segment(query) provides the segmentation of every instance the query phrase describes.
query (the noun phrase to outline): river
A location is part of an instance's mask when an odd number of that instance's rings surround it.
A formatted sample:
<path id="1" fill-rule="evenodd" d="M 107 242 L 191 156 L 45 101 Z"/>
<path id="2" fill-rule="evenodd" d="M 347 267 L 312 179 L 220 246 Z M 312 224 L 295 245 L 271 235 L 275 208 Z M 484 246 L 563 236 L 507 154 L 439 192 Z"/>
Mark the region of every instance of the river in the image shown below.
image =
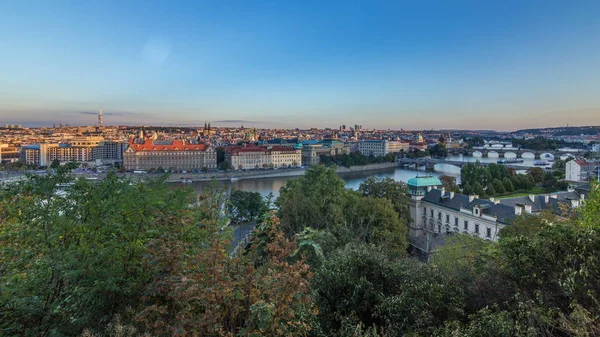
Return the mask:
<path id="1" fill-rule="evenodd" d="M 383 170 L 349 173 L 339 175 L 345 182 L 347 188 L 358 189 L 361 183 L 369 177 L 375 177 L 379 178 L 390 177 L 396 180 L 405 182 L 419 174 L 430 174 L 434 176 L 448 175 L 457 177 L 459 182 L 460 172 L 460 168 L 447 164 L 437 164 L 433 172 L 425 172 L 421 170 L 408 169 L 404 168 L 394 168 Z M 257 192 L 264 196 L 272 193 L 277 198 L 280 188 L 284 186 L 287 180 L 299 178 L 297 177 L 274 177 L 272 178 L 238 180 L 234 182 L 222 181 L 218 182 L 228 189 L 237 190 L 243 190 Z M 465 156 L 450 156 L 446 159 L 454 161 L 476 162 L 478 160 L 482 162 L 496 162 L 498 158 L 477 157 Z M 202 194 L 209 182 L 193 182 L 191 185 L 198 194 Z M 523 166 L 534 166 L 535 159 L 524 158 Z"/>
<path id="2" fill-rule="evenodd" d="M 442 175 L 460 176 L 460 169 L 452 165 L 444 164 L 437 164 L 434 172 L 426 172 L 422 170 L 418 170 L 401 168 L 395 168 L 373 171 L 348 173 L 340 174 L 340 178 L 344 180 L 347 188 L 358 189 L 361 183 L 369 177 L 374 177 L 381 178 L 390 177 L 396 180 L 405 182 L 419 174 L 430 174 L 436 177 Z M 252 179 L 240 180 L 235 182 L 223 181 L 218 182 L 227 188 L 231 187 L 232 190 L 243 190 L 257 192 L 265 196 L 272 192 L 276 198 L 278 196 L 280 188 L 284 186 L 286 182 L 291 179 L 296 179 L 299 177 L 272 177 L 274 178 Z M 202 194 L 209 182 L 193 182 L 191 185 L 198 194 Z M 452 160 L 457 160 L 453 156 Z"/>

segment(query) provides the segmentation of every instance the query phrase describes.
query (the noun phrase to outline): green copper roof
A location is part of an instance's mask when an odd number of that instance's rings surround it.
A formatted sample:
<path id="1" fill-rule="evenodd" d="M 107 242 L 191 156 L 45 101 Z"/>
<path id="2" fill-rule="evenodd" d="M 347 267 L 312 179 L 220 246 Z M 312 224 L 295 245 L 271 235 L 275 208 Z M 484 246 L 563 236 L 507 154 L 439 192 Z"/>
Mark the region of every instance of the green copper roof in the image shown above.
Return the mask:
<path id="1" fill-rule="evenodd" d="M 417 187 L 437 186 L 441 186 L 442 184 L 440 180 L 432 176 L 428 175 L 429 176 L 417 176 L 408 180 L 407 184 L 410 186 Z"/>

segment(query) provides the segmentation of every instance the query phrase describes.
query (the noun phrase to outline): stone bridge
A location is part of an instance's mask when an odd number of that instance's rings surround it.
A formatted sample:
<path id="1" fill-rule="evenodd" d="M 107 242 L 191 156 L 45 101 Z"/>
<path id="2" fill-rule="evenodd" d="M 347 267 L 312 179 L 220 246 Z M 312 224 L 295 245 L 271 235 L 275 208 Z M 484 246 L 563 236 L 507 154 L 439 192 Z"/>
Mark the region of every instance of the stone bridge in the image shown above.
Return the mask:
<path id="1" fill-rule="evenodd" d="M 569 152 L 552 150 L 532 150 L 526 149 L 504 148 L 473 148 L 471 149 L 448 149 L 448 154 L 455 155 L 466 155 L 475 157 L 506 158 L 540 159 L 563 159 L 567 156 L 576 157 L 578 153 L 576 150 L 570 151 Z"/>
<path id="2" fill-rule="evenodd" d="M 433 169 L 435 165 L 440 164 L 447 164 L 459 167 L 460 168 L 468 164 L 474 164 L 476 161 L 463 161 L 449 160 L 434 158 L 418 158 L 416 159 L 402 158 L 398 160 L 398 165 L 411 168 L 412 167 L 416 168 L 425 166 L 427 170 L 428 169 Z M 504 166 L 518 170 L 525 170 L 531 167 L 527 165 L 511 164 L 502 164 Z M 486 166 L 490 163 L 479 162 L 482 166 Z"/>

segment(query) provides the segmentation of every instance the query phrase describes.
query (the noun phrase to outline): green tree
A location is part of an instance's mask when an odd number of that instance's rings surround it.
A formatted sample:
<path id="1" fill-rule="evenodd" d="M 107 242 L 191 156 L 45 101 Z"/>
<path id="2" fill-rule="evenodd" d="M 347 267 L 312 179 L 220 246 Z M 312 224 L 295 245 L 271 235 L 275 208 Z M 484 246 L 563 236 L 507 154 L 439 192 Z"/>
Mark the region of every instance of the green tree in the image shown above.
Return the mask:
<path id="1" fill-rule="evenodd" d="M 51 164 L 50 167 L 51 169 L 55 169 L 59 167 L 60 167 L 60 161 L 58 159 L 54 159 Z"/>
<path id="2" fill-rule="evenodd" d="M 267 211 L 267 207 L 263 198 L 260 193 L 240 190 L 234 190 L 231 194 L 228 209 L 230 215 L 237 221 L 251 221 L 256 220 L 258 216 Z"/>
<path id="3" fill-rule="evenodd" d="M 343 181 L 337 176 L 335 167 L 326 167 L 322 165 L 315 165 L 306 170 L 305 175 L 297 179 L 287 181 L 285 186 L 281 188 L 279 197 L 276 201 L 279 211 L 282 229 L 288 235 L 293 235 L 302 232 L 307 226 L 317 230 L 330 228 L 342 222 L 343 216 L 342 210 L 347 192 Z"/>
<path id="4" fill-rule="evenodd" d="M 479 195 L 481 197 L 485 196 L 485 192 L 481 183 L 477 182 L 476 182 L 473 187 L 473 192 L 475 195 Z"/>
<path id="5" fill-rule="evenodd" d="M 180 228 L 195 226 L 200 216 L 188 207 L 194 200 L 192 190 L 170 189 L 160 181 L 132 185 L 128 180 L 123 180 L 110 173 L 106 179 L 93 183 L 85 179 L 76 180 L 66 191 L 60 188 L 73 181 L 62 165 L 54 174 L 31 176 L 28 180 L 0 191 L 0 255 L 0 283 L 5 291 L 0 292 L 1 331 L 7 335 L 42 336 L 71 336 L 79 334 L 84 327 L 97 327 L 110 321 L 114 314 L 139 303 L 139 297 L 151 277 L 151 271 L 143 266 L 145 245 L 165 232 L 165 223 L 177 218 Z"/>
<path id="6" fill-rule="evenodd" d="M 506 192 L 512 192 L 514 191 L 514 187 L 511 179 L 507 177 L 502 180 L 504 181 L 502 181 L 505 188 Z"/>
<path id="7" fill-rule="evenodd" d="M 485 191 L 486 195 L 491 196 L 497 195 L 496 194 L 496 192 L 494 188 L 492 183 L 489 183 L 487 186 Z"/>
<path id="8" fill-rule="evenodd" d="M 366 196 L 371 196 L 377 198 L 385 198 L 391 201 L 400 218 L 403 219 L 408 224 L 411 220 L 409 205 L 408 187 L 404 182 L 400 182 L 389 177 L 378 179 L 380 178 L 368 177 L 359 187 L 359 192 Z"/>
<path id="9" fill-rule="evenodd" d="M 494 188 L 495 192 L 499 194 L 504 194 L 506 191 L 505 187 L 502 182 L 499 178 L 495 178 L 492 183 Z"/>

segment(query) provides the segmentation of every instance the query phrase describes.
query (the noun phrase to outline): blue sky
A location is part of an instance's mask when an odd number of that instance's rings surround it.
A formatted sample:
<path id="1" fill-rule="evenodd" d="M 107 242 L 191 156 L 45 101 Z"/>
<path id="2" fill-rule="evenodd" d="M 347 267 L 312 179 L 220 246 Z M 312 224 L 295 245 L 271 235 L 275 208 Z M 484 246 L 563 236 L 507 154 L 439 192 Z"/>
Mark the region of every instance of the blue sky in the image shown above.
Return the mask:
<path id="1" fill-rule="evenodd" d="M 106 124 L 176 124 L 253 125 L 267 127 L 319 127 L 360 124 L 366 127 L 403 129 L 446 128 L 511 130 L 525 127 L 600 124 L 600 3 L 595 1 L 433 1 L 420 3 L 397 1 L 181 1 L 0 1 L 0 122 L 32 125 L 60 123 L 91 124 L 96 120 L 90 113 L 103 106 Z"/>

